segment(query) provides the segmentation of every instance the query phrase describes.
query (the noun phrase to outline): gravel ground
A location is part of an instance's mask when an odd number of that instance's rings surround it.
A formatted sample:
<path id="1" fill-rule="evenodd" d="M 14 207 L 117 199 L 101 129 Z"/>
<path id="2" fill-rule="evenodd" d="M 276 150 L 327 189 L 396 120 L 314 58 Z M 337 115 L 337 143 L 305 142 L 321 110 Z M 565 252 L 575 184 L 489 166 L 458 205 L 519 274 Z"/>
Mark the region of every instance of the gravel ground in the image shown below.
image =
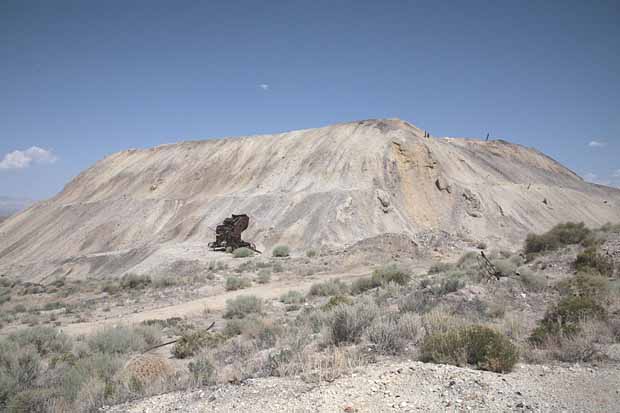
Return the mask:
<path id="1" fill-rule="evenodd" d="M 620 366 L 614 364 L 603 367 L 518 365 L 512 373 L 504 375 L 445 365 L 435 365 L 409 361 L 398 363 L 381 363 L 363 368 L 353 375 L 343 377 L 331 383 L 309 384 L 295 379 L 267 378 L 248 380 L 240 385 L 217 386 L 190 391 L 170 393 L 103 409 L 107 412 L 211 412 L 250 411 L 255 412 L 350 412 L 476 411 L 599 412 L 620 412 Z"/>

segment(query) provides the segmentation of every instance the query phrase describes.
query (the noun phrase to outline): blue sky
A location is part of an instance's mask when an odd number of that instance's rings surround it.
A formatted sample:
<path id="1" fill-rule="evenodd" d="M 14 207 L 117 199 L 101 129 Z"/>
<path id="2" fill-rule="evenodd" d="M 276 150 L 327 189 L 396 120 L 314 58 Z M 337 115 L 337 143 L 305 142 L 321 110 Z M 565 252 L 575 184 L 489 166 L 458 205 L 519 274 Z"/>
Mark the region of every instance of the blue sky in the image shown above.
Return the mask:
<path id="1" fill-rule="evenodd" d="M 277 132 L 366 118 L 399 117 L 430 131 L 434 136 L 499 137 L 539 149 L 592 181 L 620 184 L 620 2 L 526 1 L 499 2 L 371 1 L 85 1 L 1 1 L 0 8 L 0 195 L 41 198 L 53 195 L 70 179 L 100 158 L 120 150 L 182 140 Z"/>

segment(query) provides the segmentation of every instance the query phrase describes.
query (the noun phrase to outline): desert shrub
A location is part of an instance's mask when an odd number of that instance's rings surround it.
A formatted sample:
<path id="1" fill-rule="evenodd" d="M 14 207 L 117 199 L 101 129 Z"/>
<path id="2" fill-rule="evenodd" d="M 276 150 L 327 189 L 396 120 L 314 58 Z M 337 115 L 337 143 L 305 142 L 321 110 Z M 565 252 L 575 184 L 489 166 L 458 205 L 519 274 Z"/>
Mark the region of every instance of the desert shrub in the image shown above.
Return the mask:
<path id="1" fill-rule="evenodd" d="M 493 329 L 479 325 L 473 325 L 451 329 L 445 332 L 440 332 L 428 335 L 424 339 L 421 346 L 421 359 L 426 362 L 462 366 L 466 364 L 476 365 L 480 369 L 503 373 L 511 371 L 518 360 L 518 350 L 505 336 Z"/>
<path id="2" fill-rule="evenodd" d="M 320 283 L 316 283 L 312 285 L 310 289 L 308 294 L 311 296 L 329 296 L 341 294 L 346 294 L 348 291 L 348 286 L 339 279 L 330 280 Z"/>
<path id="3" fill-rule="evenodd" d="M 446 272 L 450 270 L 454 269 L 455 265 L 451 263 L 439 262 L 441 263 L 436 263 L 432 265 L 431 266 L 428 271 L 428 274 L 436 274 Z"/>
<path id="4" fill-rule="evenodd" d="M 15 394 L 7 405 L 6 410 L 7 413 L 22 413 L 26 412 L 31 413 L 46 413 L 50 411 L 53 394 L 50 389 L 42 389 L 39 388 L 35 389 L 28 389 Z"/>
<path id="5" fill-rule="evenodd" d="M 382 283 L 376 279 L 372 277 L 364 277 L 353 281 L 351 285 L 351 294 L 356 295 L 361 294 L 369 290 L 379 287 Z"/>
<path id="6" fill-rule="evenodd" d="M 529 341 L 535 344 L 543 344 L 547 339 L 562 336 L 571 336 L 578 332 L 579 322 L 590 319 L 601 320 L 606 318 L 606 310 L 591 297 L 585 296 L 570 296 L 561 299 L 559 303 L 547 310 L 543 318 L 531 335 Z"/>
<path id="7" fill-rule="evenodd" d="M 307 251 L 306 252 L 306 256 L 309 258 L 315 257 L 317 254 L 316 250 L 311 249 Z"/>
<path id="8" fill-rule="evenodd" d="M 620 232 L 620 223 L 614 224 L 613 224 L 609 222 L 599 228 L 599 231 L 606 232 Z"/>
<path id="9" fill-rule="evenodd" d="M 510 259 L 495 259 L 490 262 L 495 266 L 496 269 L 502 276 L 507 277 L 514 275 L 517 269 L 518 264 Z"/>
<path id="10" fill-rule="evenodd" d="M 258 297 L 251 295 L 241 295 L 237 297 L 226 301 L 226 309 L 223 317 L 228 319 L 233 318 L 242 318 L 250 314 L 263 314 L 263 301 Z"/>
<path id="11" fill-rule="evenodd" d="M 567 245 L 577 244 L 588 245 L 592 243 L 592 232 L 587 228 L 583 222 L 577 223 L 568 222 L 557 225 L 547 232 L 539 235 L 535 234 L 529 234 L 526 238 L 524 248 L 525 254 L 532 254 L 555 250 Z"/>
<path id="12" fill-rule="evenodd" d="M 556 287 L 560 293 L 565 296 L 581 296 L 590 297 L 597 301 L 602 301 L 610 294 L 609 286 L 609 282 L 607 278 L 597 274 L 583 273 L 579 273 L 574 276 L 559 282 Z"/>
<path id="13" fill-rule="evenodd" d="M 330 321 L 328 325 L 328 335 L 327 339 L 330 344 L 339 345 L 346 343 L 357 343 L 366 329 L 367 329 L 378 314 L 378 308 L 373 301 L 363 300 L 353 305 L 342 305 L 335 307 L 332 312 Z"/>
<path id="14" fill-rule="evenodd" d="M 28 311 L 26 307 L 22 304 L 18 304 L 14 306 L 12 310 L 15 313 L 23 313 Z"/>
<path id="15" fill-rule="evenodd" d="M 192 376 L 195 382 L 200 385 L 210 385 L 215 384 L 216 374 L 216 369 L 213 362 L 205 355 L 202 355 L 188 364 L 188 369 Z"/>
<path id="16" fill-rule="evenodd" d="M 51 327 L 38 326 L 22 330 L 12 334 L 9 337 L 10 340 L 16 343 L 20 346 L 25 346 L 30 345 L 34 346 L 39 354 L 43 355 L 55 353 L 62 353 L 70 351 L 72 347 L 72 342 L 69 336 Z"/>
<path id="17" fill-rule="evenodd" d="M 464 269 L 473 267 L 477 267 L 479 265 L 478 260 L 479 253 L 474 251 L 469 251 L 462 255 L 456 263 L 456 267 L 460 269 Z"/>
<path id="18" fill-rule="evenodd" d="M 578 272 L 587 272 L 598 273 L 605 276 L 611 276 L 613 273 L 613 260 L 598 253 L 595 247 L 589 247 L 577 255 L 574 265 Z"/>
<path id="19" fill-rule="evenodd" d="M 421 318 L 418 314 L 410 313 L 403 313 L 398 320 L 398 325 L 401 337 L 405 340 L 416 341 L 420 335 L 422 331 L 422 325 Z"/>
<path id="20" fill-rule="evenodd" d="M 405 341 L 402 336 L 400 326 L 397 319 L 392 315 L 385 315 L 387 316 L 378 317 L 372 322 L 367 331 L 369 341 L 374 344 L 376 351 L 382 354 L 399 354 L 405 348 Z"/>
<path id="21" fill-rule="evenodd" d="M 519 276 L 521 283 L 525 289 L 535 292 L 539 292 L 545 289 L 547 285 L 546 279 L 542 276 L 533 271 L 527 266 L 522 266 L 517 268 L 516 272 Z"/>
<path id="22" fill-rule="evenodd" d="M 130 289 L 141 289 L 147 287 L 151 282 L 151 278 L 145 275 L 140 275 L 132 273 L 129 273 L 124 275 L 121 279 L 120 283 L 120 287 L 125 290 Z"/>
<path id="23" fill-rule="evenodd" d="M 245 258 L 249 257 L 253 255 L 253 251 L 246 247 L 240 247 L 242 248 L 238 248 L 233 251 L 233 257 L 236 258 Z"/>
<path id="24" fill-rule="evenodd" d="M 271 278 L 271 272 L 266 269 L 262 269 L 258 272 L 257 281 L 260 284 L 266 284 L 270 282 Z"/>
<path id="25" fill-rule="evenodd" d="M 282 295 L 281 294 L 280 301 L 286 304 L 300 304 L 304 302 L 305 302 L 305 296 L 301 292 L 293 290 L 291 290 L 286 293 Z"/>
<path id="26" fill-rule="evenodd" d="M 349 305 L 353 303 L 353 301 L 350 297 L 343 295 L 337 295 L 330 297 L 330 298 L 327 303 L 320 308 L 324 311 L 329 311 L 340 305 Z"/>
<path id="27" fill-rule="evenodd" d="M 180 280 L 177 276 L 163 275 L 159 275 L 157 276 L 151 276 L 151 282 L 152 286 L 156 288 L 163 288 L 175 286 L 180 284 Z"/>
<path id="28" fill-rule="evenodd" d="M 145 338 L 140 334 L 139 330 L 121 326 L 115 327 L 106 327 L 87 338 L 86 341 L 91 351 L 107 354 L 124 354 L 132 352 L 137 352 L 146 349 L 147 345 Z"/>
<path id="29" fill-rule="evenodd" d="M 282 264 L 278 262 L 274 262 L 272 266 L 272 271 L 275 273 L 279 273 L 284 271 L 284 268 Z"/>
<path id="30" fill-rule="evenodd" d="M 477 243 L 476 248 L 480 250 L 486 250 L 487 248 L 487 244 L 483 241 L 481 241 Z"/>
<path id="31" fill-rule="evenodd" d="M 283 245 L 279 245 L 275 247 L 274 247 L 272 251 L 272 256 L 275 257 L 287 257 L 290 255 L 290 251 L 288 246 Z"/>
<path id="32" fill-rule="evenodd" d="M 20 390 L 32 385 L 40 374 L 41 368 L 41 362 L 40 357 L 33 346 L 19 346 L 14 342 L 7 340 L 0 340 L 0 409 Z"/>
<path id="33" fill-rule="evenodd" d="M 227 276 L 225 284 L 225 289 L 228 291 L 232 291 L 247 288 L 251 286 L 251 282 L 249 279 L 236 276 Z"/>
<path id="34" fill-rule="evenodd" d="M 417 290 L 400 298 L 397 302 L 398 308 L 400 313 L 406 313 L 410 312 L 415 313 L 424 313 L 430 311 L 434 307 L 435 303 L 435 299 L 431 293 L 424 292 L 424 291 Z"/>
<path id="35" fill-rule="evenodd" d="M 201 330 L 190 332 L 181 336 L 175 344 L 172 350 L 172 354 L 177 358 L 182 359 L 190 357 L 196 354 L 205 347 L 212 348 L 216 347 L 224 341 L 226 340 L 223 334 Z"/>
<path id="36" fill-rule="evenodd" d="M 400 268 L 396 264 L 391 264 L 380 268 L 373 271 L 372 279 L 375 283 L 382 284 L 386 284 L 390 282 L 396 283 L 400 285 L 404 285 L 408 283 L 411 277 L 411 275 L 406 271 Z"/>
<path id="37" fill-rule="evenodd" d="M 445 277 L 447 278 L 442 279 L 438 285 L 433 286 L 431 290 L 434 295 L 438 296 L 442 296 L 447 294 L 452 293 L 457 291 L 465 286 L 465 282 L 457 278 L 449 277 Z"/>

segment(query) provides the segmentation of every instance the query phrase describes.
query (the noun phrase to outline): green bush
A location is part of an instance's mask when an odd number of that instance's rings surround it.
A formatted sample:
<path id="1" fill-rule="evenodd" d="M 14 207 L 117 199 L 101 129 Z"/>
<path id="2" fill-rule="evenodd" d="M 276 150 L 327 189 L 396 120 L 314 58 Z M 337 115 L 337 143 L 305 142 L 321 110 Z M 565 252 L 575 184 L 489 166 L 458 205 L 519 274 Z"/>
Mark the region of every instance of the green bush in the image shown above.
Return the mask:
<path id="1" fill-rule="evenodd" d="M 607 314 L 606 310 L 591 297 L 585 296 L 570 296 L 562 299 L 558 304 L 547 310 L 544 317 L 540 322 L 529 338 L 530 342 L 537 344 L 544 344 L 547 338 L 552 338 L 562 336 L 571 336 L 578 332 L 579 323 L 584 320 L 593 319 L 602 320 L 606 319 Z"/>
<path id="2" fill-rule="evenodd" d="M 232 291 L 247 288 L 251 286 L 251 282 L 249 279 L 235 276 L 228 276 L 226 279 L 225 285 L 225 289 L 228 291 Z"/>
<path id="3" fill-rule="evenodd" d="M 51 402 L 54 396 L 50 389 L 28 389 L 15 394 L 6 407 L 6 413 L 47 413 L 49 410 Z"/>
<path id="4" fill-rule="evenodd" d="M 361 294 L 367 291 L 381 286 L 381 282 L 376 279 L 372 277 L 363 277 L 365 278 L 360 278 L 352 282 L 351 287 L 351 294 L 356 295 Z"/>
<path id="5" fill-rule="evenodd" d="M 543 290 L 547 287 L 547 283 L 546 279 L 542 276 L 536 273 L 526 266 L 518 267 L 516 272 L 518 273 L 522 284 L 527 291 L 539 292 Z"/>
<path id="6" fill-rule="evenodd" d="M 518 360 L 518 351 L 508 338 L 491 328 L 477 325 L 453 328 L 445 332 L 440 332 L 427 335 L 421 344 L 421 359 L 426 362 L 462 366 L 466 364 L 474 365 L 481 369 L 502 373 L 511 371 Z"/>
<path id="7" fill-rule="evenodd" d="M 288 257 L 290 253 L 289 247 L 284 245 L 277 245 L 272 251 L 272 256 L 275 257 Z"/>
<path id="8" fill-rule="evenodd" d="M 597 253 L 596 247 L 589 247 L 577 255 L 574 265 L 577 271 L 597 273 L 606 276 L 611 276 L 613 273 L 613 261 L 609 258 Z"/>
<path id="9" fill-rule="evenodd" d="M 457 291 L 465 286 L 465 282 L 457 278 L 447 277 L 442 279 L 439 285 L 433 286 L 431 290 L 435 296 L 442 296 L 447 294 L 452 293 Z"/>
<path id="10" fill-rule="evenodd" d="M 72 342 L 69 336 L 56 329 L 51 327 L 38 326 L 19 331 L 10 335 L 8 339 L 22 346 L 33 345 L 39 354 L 44 355 L 55 353 L 64 353 L 70 351 L 72 347 Z"/>
<path id="11" fill-rule="evenodd" d="M 305 302 L 305 297 L 301 292 L 292 290 L 286 293 L 281 295 L 280 300 L 282 303 L 289 304 L 300 304 Z"/>
<path id="12" fill-rule="evenodd" d="M 233 251 L 233 257 L 236 258 L 246 258 L 254 255 L 253 251 L 246 247 L 240 247 L 242 248 L 238 248 Z"/>
<path id="13" fill-rule="evenodd" d="M 120 284 L 121 289 L 139 289 L 146 288 L 151 282 L 151 278 L 145 275 L 140 275 L 132 273 L 129 273 L 124 275 L 121 279 Z"/>
<path id="14" fill-rule="evenodd" d="M 337 280 L 330 280 L 320 283 L 316 283 L 312 285 L 309 291 L 309 296 L 330 296 L 342 294 L 346 294 L 348 291 L 348 286 L 340 280 L 336 279 Z"/>
<path id="15" fill-rule="evenodd" d="M 306 250 L 306 255 L 308 258 L 312 258 L 316 256 L 317 256 L 317 254 L 316 250 L 311 249 L 307 251 Z"/>
<path id="16" fill-rule="evenodd" d="M 502 276 L 507 277 L 513 276 L 517 270 L 518 264 L 513 261 L 509 259 L 495 259 L 490 262 L 495 266 L 496 269 Z"/>
<path id="17" fill-rule="evenodd" d="M 524 251 L 527 254 L 532 254 L 555 250 L 564 246 L 576 244 L 591 245 L 593 241 L 592 231 L 587 228 L 583 222 L 577 223 L 568 222 L 557 225 L 547 232 L 539 235 L 535 234 L 529 234 L 525 240 Z"/>
<path id="18" fill-rule="evenodd" d="M 409 281 L 411 277 L 409 273 L 395 265 L 396 264 L 391 264 L 374 270 L 373 273 L 372 278 L 375 283 L 382 284 L 386 284 L 390 282 L 393 282 L 400 285 L 406 285 Z"/>
<path id="19" fill-rule="evenodd" d="M 263 314 L 263 301 L 258 297 L 251 295 L 241 295 L 237 297 L 226 301 L 226 309 L 223 317 L 228 319 L 233 318 L 242 318 L 250 314 Z"/>
<path id="20" fill-rule="evenodd" d="M 182 335 L 175 344 L 172 350 L 172 354 L 177 358 L 182 359 L 193 356 L 206 347 L 211 348 L 217 347 L 220 344 L 225 341 L 224 335 L 217 333 L 201 330 L 203 331 L 195 331 Z"/>
<path id="21" fill-rule="evenodd" d="M 436 298 L 433 294 L 424 292 L 424 291 L 417 290 L 400 298 L 397 303 L 398 307 L 400 313 L 425 313 L 429 311 L 434 307 L 436 302 Z"/>
<path id="22" fill-rule="evenodd" d="M 378 309 L 374 302 L 365 300 L 352 305 L 340 305 L 334 308 L 332 312 L 330 321 L 328 325 L 329 333 L 328 340 L 331 344 L 338 345 L 349 343 L 357 343 L 366 329 L 367 329 L 378 314 Z"/>
<path id="23" fill-rule="evenodd" d="M 15 393 L 32 385 L 39 376 L 41 371 L 41 360 L 39 355 L 33 346 L 20 346 L 14 342 L 7 340 L 0 340 L 0 410 L 15 394 Z"/>

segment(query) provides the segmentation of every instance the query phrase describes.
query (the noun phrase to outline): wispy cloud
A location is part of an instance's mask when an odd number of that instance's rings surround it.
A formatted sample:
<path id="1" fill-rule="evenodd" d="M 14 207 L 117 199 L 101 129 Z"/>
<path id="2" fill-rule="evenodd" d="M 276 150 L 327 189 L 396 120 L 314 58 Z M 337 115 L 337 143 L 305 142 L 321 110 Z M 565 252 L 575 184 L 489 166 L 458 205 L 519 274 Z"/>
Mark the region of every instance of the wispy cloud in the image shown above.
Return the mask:
<path id="1" fill-rule="evenodd" d="M 266 91 L 270 89 L 270 85 L 265 83 L 262 83 L 258 85 L 259 89 L 260 87 L 261 89 Z"/>
<path id="2" fill-rule="evenodd" d="M 588 143 L 589 148 L 590 147 L 604 147 L 608 144 L 606 142 L 597 140 L 593 140 Z"/>
<path id="3" fill-rule="evenodd" d="M 620 169 L 618 169 L 612 173 L 612 176 L 615 178 L 620 178 Z"/>
<path id="4" fill-rule="evenodd" d="M 0 169 L 8 170 L 9 169 L 22 169 L 27 168 L 33 164 L 50 164 L 56 162 L 58 158 L 53 152 L 39 147 L 34 146 L 24 150 L 16 150 L 6 154 L 0 162 Z"/>

